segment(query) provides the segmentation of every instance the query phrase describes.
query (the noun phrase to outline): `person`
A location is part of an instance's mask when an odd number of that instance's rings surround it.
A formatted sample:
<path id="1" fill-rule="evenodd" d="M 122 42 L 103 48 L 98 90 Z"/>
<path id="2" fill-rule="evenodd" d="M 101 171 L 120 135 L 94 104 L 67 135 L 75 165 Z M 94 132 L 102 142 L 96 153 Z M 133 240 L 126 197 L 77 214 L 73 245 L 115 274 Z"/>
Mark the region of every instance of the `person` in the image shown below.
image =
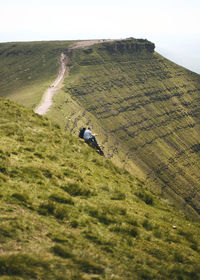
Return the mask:
<path id="1" fill-rule="evenodd" d="M 92 127 L 88 127 L 88 129 L 86 129 L 84 133 L 83 138 L 87 144 L 91 146 L 96 149 L 101 156 L 104 156 L 104 153 L 101 148 L 99 144 L 98 144 L 95 136 L 97 136 L 97 134 L 92 134 Z"/>
<path id="2" fill-rule="evenodd" d="M 86 129 L 83 136 L 84 140 L 89 141 L 87 140 L 94 142 L 97 147 L 98 145 L 95 135 L 96 136 L 98 135 L 96 134 L 92 134 L 92 127 L 88 127 L 88 129 Z"/>

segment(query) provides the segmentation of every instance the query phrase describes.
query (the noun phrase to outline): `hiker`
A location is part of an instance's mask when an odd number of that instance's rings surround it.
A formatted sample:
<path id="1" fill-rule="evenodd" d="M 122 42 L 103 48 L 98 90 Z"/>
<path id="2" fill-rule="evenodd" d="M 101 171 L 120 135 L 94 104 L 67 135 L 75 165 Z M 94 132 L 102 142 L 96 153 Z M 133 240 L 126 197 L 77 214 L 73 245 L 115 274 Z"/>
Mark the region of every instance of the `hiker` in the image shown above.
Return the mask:
<path id="1" fill-rule="evenodd" d="M 101 148 L 98 144 L 95 136 L 97 136 L 97 134 L 92 134 L 92 127 L 88 127 L 88 129 L 87 129 L 84 127 L 80 129 L 79 133 L 79 137 L 85 140 L 86 143 L 90 146 L 97 150 L 100 155 L 103 156 L 104 156 L 104 154 Z"/>
<path id="2" fill-rule="evenodd" d="M 95 136 L 97 136 L 97 134 L 92 134 L 92 127 L 88 127 L 88 129 L 86 129 L 83 136 L 84 140 L 88 141 L 88 140 L 95 143 L 96 146 L 98 146 L 98 144 Z"/>

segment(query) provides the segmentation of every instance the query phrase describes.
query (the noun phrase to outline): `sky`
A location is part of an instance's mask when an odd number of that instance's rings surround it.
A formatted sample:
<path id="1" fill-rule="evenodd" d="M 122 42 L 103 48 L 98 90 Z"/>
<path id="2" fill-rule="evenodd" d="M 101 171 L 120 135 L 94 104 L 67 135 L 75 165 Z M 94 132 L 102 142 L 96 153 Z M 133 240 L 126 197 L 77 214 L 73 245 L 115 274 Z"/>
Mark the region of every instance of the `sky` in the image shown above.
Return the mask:
<path id="1" fill-rule="evenodd" d="M 200 0 L 97 0 L 0 0 L 0 42 L 55 40 L 102 39 L 118 39 L 130 37 L 147 39 L 155 43 L 157 51 L 166 57 L 181 65 L 194 71 L 200 73 Z"/>

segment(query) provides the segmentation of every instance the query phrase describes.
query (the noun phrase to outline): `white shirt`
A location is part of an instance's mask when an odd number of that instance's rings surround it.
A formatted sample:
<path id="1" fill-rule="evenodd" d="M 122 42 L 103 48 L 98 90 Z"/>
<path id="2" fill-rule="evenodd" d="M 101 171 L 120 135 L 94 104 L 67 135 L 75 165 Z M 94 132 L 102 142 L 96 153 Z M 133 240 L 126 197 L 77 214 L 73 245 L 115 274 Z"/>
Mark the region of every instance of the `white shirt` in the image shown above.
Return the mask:
<path id="1" fill-rule="evenodd" d="M 92 136 L 92 132 L 89 130 L 85 130 L 83 138 L 86 140 L 90 139 Z"/>

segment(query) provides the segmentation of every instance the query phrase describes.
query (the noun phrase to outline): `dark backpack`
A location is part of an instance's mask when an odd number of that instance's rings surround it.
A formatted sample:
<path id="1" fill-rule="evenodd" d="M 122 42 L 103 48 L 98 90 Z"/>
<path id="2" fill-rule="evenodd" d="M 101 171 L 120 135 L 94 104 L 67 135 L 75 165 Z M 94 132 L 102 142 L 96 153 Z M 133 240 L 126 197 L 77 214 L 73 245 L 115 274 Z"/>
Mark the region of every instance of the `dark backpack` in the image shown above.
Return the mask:
<path id="1" fill-rule="evenodd" d="M 87 128 L 81 128 L 79 133 L 79 137 L 83 139 L 84 133 L 86 129 Z"/>

